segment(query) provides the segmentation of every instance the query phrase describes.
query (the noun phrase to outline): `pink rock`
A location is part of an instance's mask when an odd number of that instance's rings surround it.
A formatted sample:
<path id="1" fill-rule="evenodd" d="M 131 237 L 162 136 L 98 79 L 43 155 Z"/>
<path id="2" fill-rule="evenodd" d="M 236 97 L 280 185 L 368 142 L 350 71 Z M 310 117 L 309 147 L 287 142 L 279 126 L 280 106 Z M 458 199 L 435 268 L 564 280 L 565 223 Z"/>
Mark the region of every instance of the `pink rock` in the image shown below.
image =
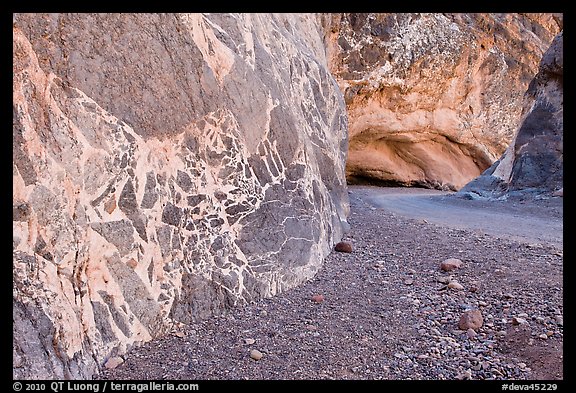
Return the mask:
<path id="1" fill-rule="evenodd" d="M 335 250 L 340 252 L 351 253 L 352 251 L 352 244 L 348 242 L 343 241 L 338 243 L 337 243 L 335 247 Z"/>
<path id="2" fill-rule="evenodd" d="M 480 310 L 476 309 L 474 310 L 470 310 L 463 313 L 460 318 L 458 326 L 460 330 L 466 330 L 471 329 L 475 330 L 479 328 L 483 325 L 483 318 Z"/>
<path id="3" fill-rule="evenodd" d="M 461 267 L 462 263 L 462 261 L 458 259 L 454 258 L 450 258 L 445 260 L 441 263 L 440 268 L 444 271 L 451 271 Z"/>
<path id="4" fill-rule="evenodd" d="M 311 297 L 311 300 L 317 303 L 320 303 L 324 301 L 324 296 L 320 294 L 316 294 Z"/>

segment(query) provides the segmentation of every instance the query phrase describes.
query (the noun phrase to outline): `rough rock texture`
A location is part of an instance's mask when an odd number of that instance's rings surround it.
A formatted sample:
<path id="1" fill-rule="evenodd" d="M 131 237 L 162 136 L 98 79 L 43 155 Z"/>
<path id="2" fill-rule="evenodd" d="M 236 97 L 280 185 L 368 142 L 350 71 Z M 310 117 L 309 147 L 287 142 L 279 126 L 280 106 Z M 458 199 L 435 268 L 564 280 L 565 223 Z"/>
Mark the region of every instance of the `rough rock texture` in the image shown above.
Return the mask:
<path id="1" fill-rule="evenodd" d="M 321 23 L 316 15 L 182 14 L 15 14 L 13 20 L 13 341 L 14 379 L 89 378 L 110 358 L 123 355 L 131 346 L 161 335 L 173 321 L 190 322 L 220 312 L 223 308 L 273 295 L 312 277 L 341 235 L 348 211 L 344 172 L 347 144 L 347 121 L 343 96 L 327 68 Z"/>
<path id="2" fill-rule="evenodd" d="M 542 55 L 563 25 L 562 14 L 467 14 L 348 14 L 333 18 L 330 53 L 331 68 L 344 94 L 349 114 L 350 145 L 346 173 L 349 183 L 366 182 L 420 186 L 456 190 L 480 174 L 500 157 L 511 141 L 520 119 L 523 94 L 535 74 Z"/>
<path id="3" fill-rule="evenodd" d="M 523 110 L 522 120 L 513 142 L 500 159 L 481 175 L 462 188 L 458 194 L 471 198 L 505 198 L 509 196 L 518 196 L 522 197 L 563 196 L 563 32 L 560 32 L 542 58 L 539 71 L 527 90 Z"/>

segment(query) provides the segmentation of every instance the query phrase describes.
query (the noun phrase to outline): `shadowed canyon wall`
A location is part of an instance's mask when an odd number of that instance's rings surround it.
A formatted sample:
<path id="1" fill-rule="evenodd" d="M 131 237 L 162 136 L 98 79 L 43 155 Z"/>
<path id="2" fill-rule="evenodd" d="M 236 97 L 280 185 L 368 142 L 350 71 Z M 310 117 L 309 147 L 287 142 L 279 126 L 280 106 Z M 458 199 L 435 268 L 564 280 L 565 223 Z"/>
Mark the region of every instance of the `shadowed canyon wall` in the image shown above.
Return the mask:
<path id="1" fill-rule="evenodd" d="M 562 26 L 562 14 L 353 14 L 335 15 L 331 22 L 330 66 L 345 96 L 349 117 L 349 153 L 346 172 L 349 183 L 368 181 L 383 184 L 411 185 L 456 190 L 477 176 L 499 158 L 510 143 L 520 120 L 523 95 L 536 72 L 542 55 Z"/>
<path id="2" fill-rule="evenodd" d="M 321 23 L 316 15 L 182 14 L 15 14 L 13 22 L 13 377 L 21 379 L 90 378 L 108 358 L 124 354 L 131 346 L 161 335 L 173 321 L 188 323 L 220 312 L 225 308 L 275 294 L 313 277 L 335 242 L 341 238 L 349 209 L 344 169 L 347 147 L 347 120 L 343 96 L 327 68 Z"/>
<path id="3" fill-rule="evenodd" d="M 473 180 L 460 190 L 459 194 L 472 198 L 486 197 L 491 198 L 499 198 L 511 196 L 530 197 L 540 197 L 552 194 L 563 196 L 563 31 L 555 37 L 552 44 L 543 57 L 537 74 L 527 90 L 523 107 L 522 122 L 518 128 L 513 142 L 500 159 L 496 162 L 479 177 Z"/>

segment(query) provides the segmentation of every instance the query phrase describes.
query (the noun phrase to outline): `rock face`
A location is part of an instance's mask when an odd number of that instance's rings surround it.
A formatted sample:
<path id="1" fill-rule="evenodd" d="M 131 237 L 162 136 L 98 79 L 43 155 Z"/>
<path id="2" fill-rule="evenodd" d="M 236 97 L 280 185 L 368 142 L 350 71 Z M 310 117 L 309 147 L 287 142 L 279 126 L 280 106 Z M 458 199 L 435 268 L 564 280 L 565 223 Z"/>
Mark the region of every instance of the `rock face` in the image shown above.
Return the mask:
<path id="1" fill-rule="evenodd" d="M 349 156 L 345 172 L 350 183 L 367 182 L 457 190 L 480 174 L 500 157 L 511 141 L 520 120 L 523 94 L 536 73 L 540 58 L 562 26 L 562 14 L 346 14 L 333 18 L 330 53 L 331 68 L 344 94 L 349 114 Z"/>
<path id="2" fill-rule="evenodd" d="M 500 159 L 496 162 L 479 177 L 462 188 L 458 194 L 471 198 L 499 198 L 511 196 L 528 197 L 547 195 L 562 196 L 563 192 L 563 32 L 560 32 L 542 58 L 538 73 L 530 84 L 525 97 L 522 120 L 513 142 Z"/>
<path id="3" fill-rule="evenodd" d="M 272 295 L 312 277 L 341 235 L 348 211 L 344 166 L 347 148 L 347 120 L 343 96 L 327 67 L 323 26 L 316 15 L 182 14 L 15 14 L 13 20 L 13 377 L 18 379 L 89 378 L 109 359 L 120 356 L 132 346 L 162 334 L 171 321 L 190 322 L 218 313 L 224 308 Z"/>

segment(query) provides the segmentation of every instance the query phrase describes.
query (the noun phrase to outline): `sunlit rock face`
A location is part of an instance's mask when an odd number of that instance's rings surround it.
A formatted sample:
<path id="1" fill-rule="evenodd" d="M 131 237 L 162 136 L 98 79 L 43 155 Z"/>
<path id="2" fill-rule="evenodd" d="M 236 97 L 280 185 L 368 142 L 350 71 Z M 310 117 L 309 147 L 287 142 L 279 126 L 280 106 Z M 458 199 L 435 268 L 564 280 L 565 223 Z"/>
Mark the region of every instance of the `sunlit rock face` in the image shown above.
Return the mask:
<path id="1" fill-rule="evenodd" d="M 219 14 L 15 14 L 13 21 L 13 377 L 19 379 L 90 378 L 108 358 L 125 353 L 130 347 L 163 334 L 172 322 L 192 322 L 259 298 L 268 297 L 311 278 L 342 234 L 348 212 L 345 172 L 347 144 L 347 120 L 343 95 L 327 68 L 322 23 L 317 15 Z"/>
<path id="2" fill-rule="evenodd" d="M 542 58 L 538 73 L 530 84 L 524 100 L 522 119 L 513 142 L 500 159 L 496 162 L 479 177 L 473 180 L 460 190 L 459 194 L 471 198 L 485 197 L 498 198 L 505 198 L 510 196 L 531 197 L 563 196 L 563 32 L 560 32 Z"/>
<path id="3" fill-rule="evenodd" d="M 562 14 L 347 14 L 334 16 L 331 21 L 330 66 L 344 94 L 349 114 L 349 156 L 346 168 L 348 182 L 369 182 L 456 190 L 478 175 L 500 157 L 511 141 L 521 118 L 523 94 L 537 71 L 540 58 L 562 26 Z"/>

